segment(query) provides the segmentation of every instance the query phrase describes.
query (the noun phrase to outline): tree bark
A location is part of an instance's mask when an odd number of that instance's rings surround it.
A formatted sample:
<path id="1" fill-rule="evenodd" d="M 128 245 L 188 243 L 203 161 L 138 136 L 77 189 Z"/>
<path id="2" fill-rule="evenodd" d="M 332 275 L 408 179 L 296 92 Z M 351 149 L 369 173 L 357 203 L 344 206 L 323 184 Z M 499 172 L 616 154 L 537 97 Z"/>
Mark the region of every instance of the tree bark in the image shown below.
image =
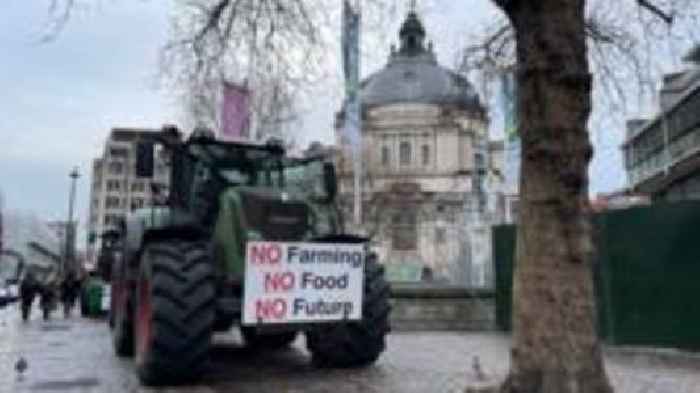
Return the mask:
<path id="1" fill-rule="evenodd" d="M 612 393 L 604 368 L 596 324 L 596 313 L 592 269 L 594 247 L 590 223 L 586 213 L 588 202 L 588 165 L 593 152 L 586 129 L 591 107 L 591 84 L 584 28 L 584 0 L 494 0 L 504 9 L 515 29 L 517 45 L 518 98 L 522 155 L 520 193 L 520 214 L 518 230 L 513 295 L 513 344 L 510 375 L 501 388 L 504 393 Z"/>

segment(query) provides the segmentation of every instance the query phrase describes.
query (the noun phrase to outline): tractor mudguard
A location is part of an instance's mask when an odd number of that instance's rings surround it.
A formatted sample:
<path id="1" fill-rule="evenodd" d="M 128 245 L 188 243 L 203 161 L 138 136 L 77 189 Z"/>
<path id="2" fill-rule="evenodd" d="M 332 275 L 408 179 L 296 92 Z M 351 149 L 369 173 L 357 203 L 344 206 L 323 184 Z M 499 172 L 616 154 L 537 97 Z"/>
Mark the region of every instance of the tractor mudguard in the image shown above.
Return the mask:
<path id="1" fill-rule="evenodd" d="M 202 238 L 204 235 L 203 230 L 195 218 L 190 214 L 182 210 L 165 207 L 155 207 L 137 211 L 126 219 L 124 231 L 125 257 L 125 261 L 133 261 L 138 259 L 137 257 L 145 242 L 162 237 L 175 238 L 181 237 L 184 239 L 194 240 Z"/>

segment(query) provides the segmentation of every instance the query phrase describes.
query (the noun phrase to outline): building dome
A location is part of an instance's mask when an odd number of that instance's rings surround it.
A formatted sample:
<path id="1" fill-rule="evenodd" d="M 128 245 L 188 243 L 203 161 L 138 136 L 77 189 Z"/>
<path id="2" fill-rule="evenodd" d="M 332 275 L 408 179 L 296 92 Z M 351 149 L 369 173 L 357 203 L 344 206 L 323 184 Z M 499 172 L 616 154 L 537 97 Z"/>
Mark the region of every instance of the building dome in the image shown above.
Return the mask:
<path id="1" fill-rule="evenodd" d="M 432 45 L 428 48 L 424 47 L 425 31 L 422 24 L 414 12 L 410 12 L 401 27 L 399 36 L 402 47 L 397 51 L 393 48 L 388 62 L 386 66 L 363 81 L 361 92 L 361 99 L 364 106 L 377 106 L 398 103 L 424 103 L 429 104 L 452 105 L 465 109 L 482 110 L 478 97 L 472 85 L 462 76 L 439 65 L 433 52 Z"/>

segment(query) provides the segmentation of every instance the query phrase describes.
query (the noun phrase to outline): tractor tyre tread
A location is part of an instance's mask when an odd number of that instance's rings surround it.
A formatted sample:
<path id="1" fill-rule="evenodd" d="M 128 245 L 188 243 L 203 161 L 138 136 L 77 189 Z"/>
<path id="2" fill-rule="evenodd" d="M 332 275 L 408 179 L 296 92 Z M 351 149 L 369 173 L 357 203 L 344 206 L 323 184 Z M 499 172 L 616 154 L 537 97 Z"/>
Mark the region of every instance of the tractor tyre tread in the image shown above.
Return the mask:
<path id="1" fill-rule="evenodd" d="M 127 304 L 126 310 L 114 310 L 112 334 L 112 341 L 115 354 L 119 357 L 132 357 L 134 354 L 134 339 L 132 325 L 132 318 L 129 313 L 129 308 Z M 85 316 L 89 315 L 86 307 Z"/>
<path id="2" fill-rule="evenodd" d="M 366 366 L 375 362 L 386 348 L 385 337 L 390 330 L 389 315 L 391 307 L 389 303 L 390 286 L 385 279 L 382 267 L 372 259 L 368 259 L 365 269 L 365 276 L 363 306 L 363 315 L 360 321 L 334 323 L 318 325 L 306 332 L 307 347 L 312 356 L 312 362 L 315 366 L 345 368 Z"/>
<path id="3" fill-rule="evenodd" d="M 147 245 L 146 252 L 153 256 L 148 261 L 151 267 L 152 334 L 151 350 L 145 361 L 137 367 L 140 380 L 146 385 L 166 385 L 190 382 L 201 376 L 207 363 L 215 315 L 215 293 L 212 268 L 204 243 L 179 241 L 161 241 Z"/>

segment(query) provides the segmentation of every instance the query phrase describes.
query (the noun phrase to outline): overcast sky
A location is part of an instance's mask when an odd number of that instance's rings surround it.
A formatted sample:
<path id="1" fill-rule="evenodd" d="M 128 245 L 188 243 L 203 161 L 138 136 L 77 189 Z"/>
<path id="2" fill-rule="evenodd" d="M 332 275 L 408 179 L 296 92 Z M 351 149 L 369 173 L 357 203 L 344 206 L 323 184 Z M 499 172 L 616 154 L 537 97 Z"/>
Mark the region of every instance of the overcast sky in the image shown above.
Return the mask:
<path id="1" fill-rule="evenodd" d="M 62 34 L 52 43 L 38 44 L 47 14 L 48 0 L 3 0 L 0 6 L 0 109 L 0 147 L 0 183 L 7 207 L 35 211 L 48 218 L 66 218 L 69 182 L 68 173 L 73 166 L 79 166 L 81 174 L 77 209 L 83 219 L 87 211 L 90 160 L 100 154 L 105 137 L 113 126 L 153 127 L 176 120 L 178 107 L 165 93 L 156 90 L 158 50 L 166 38 L 168 23 L 169 1 L 139 1 L 97 2 L 103 6 L 77 12 Z"/>
<path id="2" fill-rule="evenodd" d="M 55 41 L 44 44 L 37 43 L 47 16 L 48 0 L 2 0 L 0 7 L 0 106 L 0 184 L 7 208 L 33 211 L 48 219 L 60 219 L 66 217 L 70 169 L 77 165 L 83 175 L 80 179 L 77 210 L 83 224 L 88 210 L 90 165 L 91 159 L 100 155 L 104 140 L 112 127 L 158 127 L 165 123 L 179 123 L 181 118 L 177 102 L 157 87 L 158 53 L 167 38 L 169 18 L 174 0 L 129 1 L 95 1 L 96 6 L 76 12 L 68 25 Z M 466 11 L 463 1 L 437 0 L 438 7 L 422 10 L 429 38 L 434 41 L 439 60 L 445 65 L 452 67 L 460 40 L 492 17 L 495 11 L 486 0 L 474 1 Z M 622 133 L 614 132 L 594 137 L 599 153 L 593 167 L 598 174 L 593 176 L 592 187 L 593 191 L 608 191 L 622 186 L 623 173 L 617 149 Z M 312 140 L 332 141 L 332 118 L 339 104 L 336 100 L 328 100 L 324 94 L 308 114 L 297 138 L 304 144 Z M 388 41 L 371 50 L 377 56 L 364 62 L 363 75 L 368 74 L 380 66 L 396 36 L 395 32 L 401 20 L 395 20 L 389 28 Z"/>

